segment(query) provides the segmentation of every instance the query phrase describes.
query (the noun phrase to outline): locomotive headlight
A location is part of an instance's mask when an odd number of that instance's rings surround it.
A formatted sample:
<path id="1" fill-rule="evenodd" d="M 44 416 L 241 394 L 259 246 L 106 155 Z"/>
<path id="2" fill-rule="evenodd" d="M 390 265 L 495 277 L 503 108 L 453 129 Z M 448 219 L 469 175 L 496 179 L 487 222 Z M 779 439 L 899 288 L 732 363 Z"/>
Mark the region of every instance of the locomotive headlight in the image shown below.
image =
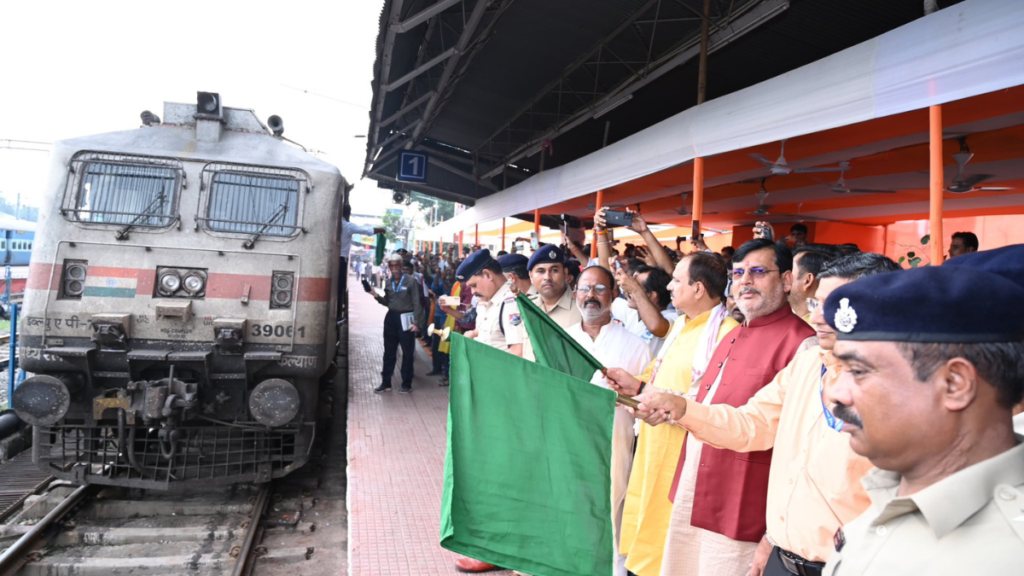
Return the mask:
<path id="1" fill-rule="evenodd" d="M 87 263 L 83 261 L 66 261 L 64 267 L 61 297 L 66 298 L 81 298 L 85 289 L 85 282 L 87 274 Z"/>
<path id="2" fill-rule="evenodd" d="M 272 277 L 271 308 L 286 308 L 291 306 L 293 298 L 294 276 L 292 272 L 274 272 Z"/>
<path id="3" fill-rule="evenodd" d="M 159 287 L 161 292 L 168 295 L 172 294 L 180 289 L 181 285 L 181 279 L 175 272 L 167 272 L 159 277 Z"/>
<path id="4" fill-rule="evenodd" d="M 189 272 L 185 277 L 182 283 L 186 291 L 193 295 L 195 295 L 203 291 L 205 287 L 206 280 L 199 272 Z"/>

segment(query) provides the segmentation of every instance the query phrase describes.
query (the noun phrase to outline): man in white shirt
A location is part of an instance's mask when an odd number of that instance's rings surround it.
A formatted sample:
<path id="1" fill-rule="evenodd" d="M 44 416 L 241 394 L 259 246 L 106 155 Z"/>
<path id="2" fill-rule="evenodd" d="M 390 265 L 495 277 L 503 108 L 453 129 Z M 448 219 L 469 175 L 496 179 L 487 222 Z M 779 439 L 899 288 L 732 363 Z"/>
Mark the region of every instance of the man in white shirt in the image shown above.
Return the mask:
<path id="1" fill-rule="evenodd" d="M 615 300 L 612 310 L 613 318 L 621 322 L 632 333 L 642 338 L 650 346 L 653 356 L 657 355 L 678 314 L 671 306 L 671 295 L 667 287 L 673 278 L 659 267 L 641 266 L 632 275 L 620 270 L 616 275 L 625 298 Z"/>
<path id="2" fill-rule="evenodd" d="M 605 366 L 621 367 L 631 374 L 641 374 L 650 362 L 652 357 L 649 346 L 641 338 L 631 333 L 620 324 L 612 321 L 611 306 L 616 282 L 611 272 L 603 267 L 593 266 L 584 270 L 579 277 L 575 298 L 583 321 L 568 328 L 566 332 Z M 626 576 L 625 556 L 619 555 L 619 534 L 632 460 L 635 437 L 633 426 L 634 418 L 621 406 L 617 406 L 615 416 L 612 450 L 612 506 L 614 520 L 616 555 L 615 576 Z M 610 388 L 601 372 L 595 372 L 591 382 L 596 385 Z"/>
<path id="3" fill-rule="evenodd" d="M 341 244 L 337 299 L 337 318 L 340 322 L 345 316 L 347 305 L 347 298 L 346 294 L 348 270 L 348 262 L 351 249 L 353 235 L 358 234 L 364 235 L 383 234 L 386 230 L 381 227 L 373 227 L 354 224 L 348 221 L 351 215 L 351 206 L 345 202 L 343 209 L 343 217 L 341 225 L 340 244 Z"/>

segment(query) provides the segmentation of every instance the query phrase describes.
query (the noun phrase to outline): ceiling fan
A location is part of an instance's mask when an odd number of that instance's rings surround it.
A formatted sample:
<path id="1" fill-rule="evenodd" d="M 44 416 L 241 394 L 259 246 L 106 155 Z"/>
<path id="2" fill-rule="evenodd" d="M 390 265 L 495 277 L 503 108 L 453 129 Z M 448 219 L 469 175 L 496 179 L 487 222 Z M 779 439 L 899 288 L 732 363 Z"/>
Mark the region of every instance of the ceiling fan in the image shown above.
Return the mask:
<path id="1" fill-rule="evenodd" d="M 781 142 L 781 148 L 780 155 L 775 162 L 771 162 L 761 154 L 753 153 L 749 155 L 767 168 L 772 176 L 776 176 L 787 175 L 791 173 L 805 173 L 841 171 L 841 166 L 827 167 L 793 168 L 789 167 L 784 156 L 785 138 Z"/>
<path id="2" fill-rule="evenodd" d="M 767 211 L 772 207 L 764 204 L 764 201 L 769 194 L 765 187 L 765 182 L 766 178 L 761 179 L 761 186 L 757 193 L 755 194 L 758 199 L 758 206 L 754 211 L 745 213 L 749 215 L 762 216 L 767 216 L 771 213 Z"/>
<path id="3" fill-rule="evenodd" d="M 990 174 L 976 174 L 969 176 L 965 176 L 964 172 L 965 166 L 973 156 L 969 149 L 966 141 L 966 137 L 959 137 L 958 141 L 960 145 L 960 152 L 953 154 L 953 156 L 958 165 L 958 172 L 949 186 L 945 188 L 946 191 L 957 194 L 963 194 L 980 191 L 1001 191 L 1012 190 L 1012 188 L 1006 187 L 975 187 L 975 185 L 994 177 Z"/>
<path id="4" fill-rule="evenodd" d="M 692 204 L 687 203 L 688 193 L 685 192 L 681 194 L 682 199 L 682 203 L 680 208 L 675 212 L 680 215 L 683 216 L 691 215 L 691 211 L 690 209 Z M 702 215 L 718 214 L 718 212 L 714 211 L 704 211 Z"/>
<path id="5" fill-rule="evenodd" d="M 830 191 L 841 194 L 858 193 L 896 193 L 898 190 L 883 189 L 849 188 L 846 184 L 844 178 L 844 172 L 850 168 L 849 163 L 845 161 L 840 163 L 840 177 L 835 183 L 824 183 L 829 187 Z"/>

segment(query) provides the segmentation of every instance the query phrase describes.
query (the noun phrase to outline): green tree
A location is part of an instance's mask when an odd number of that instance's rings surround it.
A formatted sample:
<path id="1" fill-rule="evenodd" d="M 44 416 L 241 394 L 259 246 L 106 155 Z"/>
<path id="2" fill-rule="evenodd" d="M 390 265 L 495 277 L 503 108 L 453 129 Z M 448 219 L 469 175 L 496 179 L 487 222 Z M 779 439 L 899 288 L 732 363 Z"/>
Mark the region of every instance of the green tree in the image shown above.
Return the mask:
<path id="1" fill-rule="evenodd" d="M 401 215 L 393 212 L 386 212 L 383 217 L 383 222 L 385 230 L 385 236 L 388 242 L 395 242 L 402 233 L 404 225 Z"/>
<path id="2" fill-rule="evenodd" d="M 438 199 L 419 192 L 412 192 L 410 197 L 412 202 L 416 204 L 418 208 L 425 216 L 429 224 L 431 211 L 436 203 L 437 209 L 435 216 L 436 221 L 448 220 L 455 216 L 455 203 L 450 201 Z"/>

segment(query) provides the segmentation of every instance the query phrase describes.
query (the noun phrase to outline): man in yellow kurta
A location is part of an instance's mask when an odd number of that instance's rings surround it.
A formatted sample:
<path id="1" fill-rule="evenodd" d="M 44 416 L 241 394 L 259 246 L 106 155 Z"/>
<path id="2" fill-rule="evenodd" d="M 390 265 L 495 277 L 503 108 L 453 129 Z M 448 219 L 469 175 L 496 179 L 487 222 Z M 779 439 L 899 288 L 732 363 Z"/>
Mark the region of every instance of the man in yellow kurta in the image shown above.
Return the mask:
<path id="1" fill-rule="evenodd" d="M 669 287 L 674 307 L 685 316 L 674 323 L 658 356 L 638 379 L 645 383 L 643 390 L 656 390 L 682 394 L 687 393 L 692 383 L 703 374 L 718 342 L 738 324 L 729 315 L 723 304 L 727 283 L 726 266 L 720 258 L 708 253 L 698 252 L 685 257 L 676 267 Z M 678 459 L 685 437 L 685 430 L 675 426 L 650 426 L 641 422 L 636 452 L 629 481 L 620 537 L 620 552 L 627 556 L 626 567 L 639 576 L 656 576 L 660 574 L 664 547 L 672 510 L 669 495 Z M 621 369 L 613 368 L 609 370 L 609 381 L 617 380 Z"/>

